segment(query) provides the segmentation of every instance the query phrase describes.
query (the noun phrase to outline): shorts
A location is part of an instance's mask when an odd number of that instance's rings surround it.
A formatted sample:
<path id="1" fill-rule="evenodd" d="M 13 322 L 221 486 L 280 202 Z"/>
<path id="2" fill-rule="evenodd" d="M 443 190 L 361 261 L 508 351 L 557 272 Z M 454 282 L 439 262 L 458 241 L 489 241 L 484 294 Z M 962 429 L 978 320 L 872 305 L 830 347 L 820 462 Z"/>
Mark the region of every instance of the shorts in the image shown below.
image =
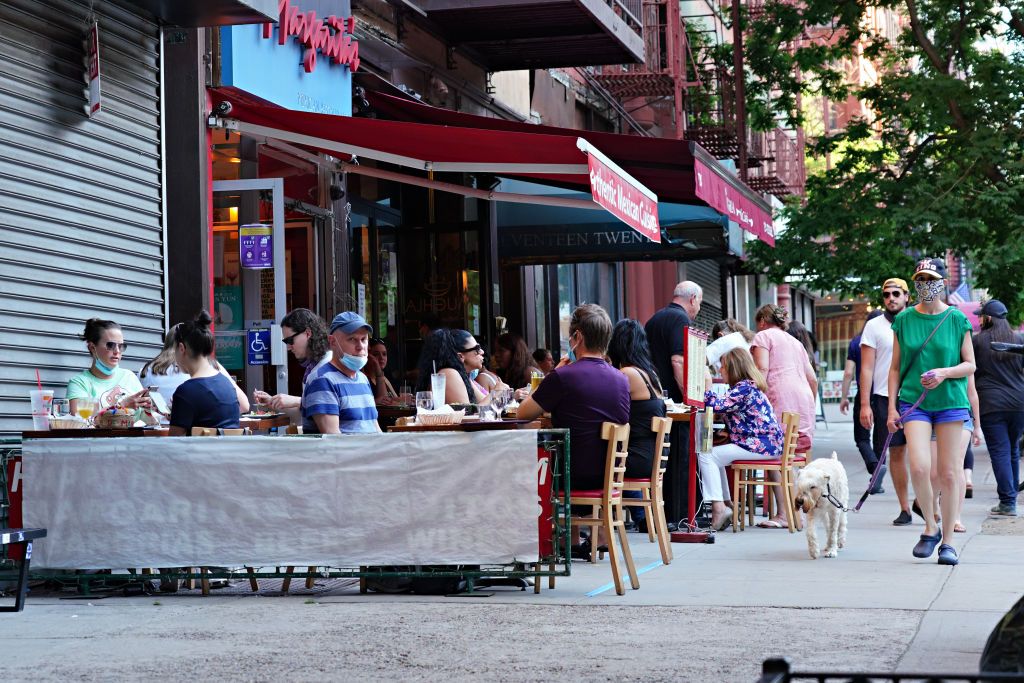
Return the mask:
<path id="1" fill-rule="evenodd" d="M 888 435 L 887 427 L 888 413 L 888 397 L 876 394 L 872 394 L 871 399 L 871 406 L 873 414 L 874 425 L 873 444 L 876 456 L 880 456 L 882 447 Z M 901 447 L 907 444 L 902 427 L 897 432 L 893 433 L 890 443 L 890 447 Z"/>
<path id="2" fill-rule="evenodd" d="M 930 411 L 917 407 L 902 419 L 903 423 L 914 421 L 922 421 L 927 422 L 933 425 L 951 422 L 965 422 L 971 419 L 970 411 L 966 408 L 958 408 Z M 899 401 L 899 411 L 902 416 L 911 407 L 912 404 L 903 401 Z"/>

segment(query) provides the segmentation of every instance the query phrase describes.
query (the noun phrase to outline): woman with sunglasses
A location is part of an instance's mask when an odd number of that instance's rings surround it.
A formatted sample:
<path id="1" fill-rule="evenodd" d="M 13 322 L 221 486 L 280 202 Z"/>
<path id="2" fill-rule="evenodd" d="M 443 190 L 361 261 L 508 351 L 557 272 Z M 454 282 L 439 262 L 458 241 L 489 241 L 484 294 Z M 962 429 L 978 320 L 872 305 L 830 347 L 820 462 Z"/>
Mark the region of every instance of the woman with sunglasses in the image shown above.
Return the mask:
<path id="1" fill-rule="evenodd" d="M 97 318 L 87 320 L 81 339 L 85 341 L 92 360 L 90 367 L 69 380 L 66 394 L 72 414 L 76 413 L 79 399 L 90 399 L 98 401 L 100 410 L 105 410 L 118 403 L 127 408 L 150 408 L 152 401 L 134 373 L 118 366 L 127 347 L 121 328 L 116 322 Z"/>
<path id="2" fill-rule="evenodd" d="M 473 336 L 463 330 L 441 329 L 432 331 L 425 340 L 418 364 L 417 392 L 431 390 L 431 374 L 435 371 L 446 378 L 444 402 L 448 404 L 478 403 L 485 398 L 485 391 L 474 381 L 482 364 L 482 349 Z"/>
<path id="3" fill-rule="evenodd" d="M 282 341 L 288 349 L 304 369 L 303 382 L 304 390 L 310 376 L 319 368 L 331 362 L 333 355 L 329 348 L 327 327 L 321 317 L 311 310 L 304 308 L 298 308 L 288 313 L 281 321 Z M 272 395 L 260 390 L 255 390 L 254 397 L 258 403 L 268 405 L 275 411 L 295 411 L 296 421 L 301 404 L 301 397 L 281 393 Z"/>

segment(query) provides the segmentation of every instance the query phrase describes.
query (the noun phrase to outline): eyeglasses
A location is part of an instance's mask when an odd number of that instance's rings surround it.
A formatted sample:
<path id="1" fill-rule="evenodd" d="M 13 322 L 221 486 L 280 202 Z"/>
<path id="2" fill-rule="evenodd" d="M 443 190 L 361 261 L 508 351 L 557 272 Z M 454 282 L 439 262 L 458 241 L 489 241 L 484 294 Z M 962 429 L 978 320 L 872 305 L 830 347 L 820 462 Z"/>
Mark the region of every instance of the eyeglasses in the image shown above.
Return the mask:
<path id="1" fill-rule="evenodd" d="M 112 341 L 107 341 L 105 344 L 105 348 L 110 351 L 118 350 L 123 353 L 128 348 L 128 344 L 124 342 L 119 343 Z"/>
<path id="2" fill-rule="evenodd" d="M 483 353 L 482 345 L 477 344 L 475 347 L 467 348 L 462 350 L 462 352 L 467 354 L 470 353 Z"/>
<path id="3" fill-rule="evenodd" d="M 287 346 L 292 346 L 296 337 L 305 332 L 303 329 L 302 331 L 294 333 L 294 334 L 282 339 L 282 342 Z"/>
<path id="4" fill-rule="evenodd" d="M 883 299 L 887 299 L 891 298 L 898 299 L 902 297 L 903 292 L 898 290 L 893 292 L 886 291 L 882 293 Z"/>

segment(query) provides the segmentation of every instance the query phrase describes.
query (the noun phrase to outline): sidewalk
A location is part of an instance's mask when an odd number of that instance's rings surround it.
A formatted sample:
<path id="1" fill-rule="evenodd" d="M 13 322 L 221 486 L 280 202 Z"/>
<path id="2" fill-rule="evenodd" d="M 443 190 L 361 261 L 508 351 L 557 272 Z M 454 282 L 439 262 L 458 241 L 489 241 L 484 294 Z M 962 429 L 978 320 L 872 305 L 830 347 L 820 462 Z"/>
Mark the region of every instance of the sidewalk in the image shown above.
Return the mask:
<path id="1" fill-rule="evenodd" d="M 0 618 L 0 651 L 20 653 L 7 679 L 121 678 L 224 680 L 286 678 L 293 681 L 357 676 L 366 680 L 537 680 L 541 679 L 755 681 L 762 659 L 786 655 L 798 670 L 975 672 L 985 640 L 1000 617 L 1024 592 L 1024 526 L 1009 519 L 983 524 L 996 496 L 985 447 L 976 450 L 975 499 L 966 501 L 963 520 L 969 531 L 955 538 L 963 563 L 954 569 L 911 557 L 911 550 L 923 528 L 918 518 L 911 527 L 892 527 L 898 507 L 888 479 L 885 494 L 871 497 L 861 512 L 849 516 L 848 544 L 837 559 L 809 559 L 804 534 L 755 528 L 718 533 L 715 544 L 675 544 L 673 564 L 663 567 L 656 546 L 639 534 L 629 535 L 641 581 L 641 589 L 615 596 L 607 563 L 573 563 L 573 575 L 540 594 L 497 589 L 491 598 L 454 598 L 358 594 L 352 582 L 335 582 L 307 596 L 296 581 L 291 596 L 213 593 L 208 599 L 190 595 L 82 600 L 30 597 L 25 613 Z M 850 476 L 852 505 L 867 485 L 867 475 L 852 442 L 852 423 L 829 405 L 830 423 L 817 425 L 815 457 L 838 452 Z"/>

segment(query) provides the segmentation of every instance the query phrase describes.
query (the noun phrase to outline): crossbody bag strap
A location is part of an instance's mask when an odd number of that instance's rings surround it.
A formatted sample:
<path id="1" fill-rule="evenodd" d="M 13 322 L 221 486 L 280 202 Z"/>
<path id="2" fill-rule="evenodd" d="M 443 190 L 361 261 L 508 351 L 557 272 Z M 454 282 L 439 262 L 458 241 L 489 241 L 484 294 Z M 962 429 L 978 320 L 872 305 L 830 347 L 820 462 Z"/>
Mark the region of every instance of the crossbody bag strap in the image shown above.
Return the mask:
<path id="1" fill-rule="evenodd" d="M 905 371 L 901 375 L 899 383 L 896 390 L 898 396 L 898 393 L 911 368 L 918 358 L 925 347 L 950 315 L 953 309 L 952 307 L 948 307 L 946 314 L 942 318 L 935 326 L 931 332 L 922 344 L 916 351 L 907 366 Z"/>

